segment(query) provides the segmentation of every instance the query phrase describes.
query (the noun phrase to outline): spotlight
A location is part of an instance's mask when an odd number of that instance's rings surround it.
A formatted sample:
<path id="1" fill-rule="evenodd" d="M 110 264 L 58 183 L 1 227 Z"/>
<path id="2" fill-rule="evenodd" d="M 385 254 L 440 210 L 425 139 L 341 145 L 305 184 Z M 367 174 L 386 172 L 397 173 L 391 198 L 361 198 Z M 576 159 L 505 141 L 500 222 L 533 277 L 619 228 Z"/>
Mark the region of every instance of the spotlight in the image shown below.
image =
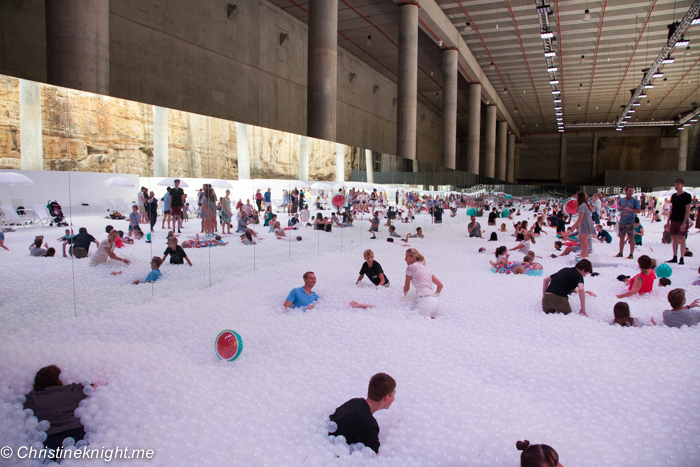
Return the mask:
<path id="1" fill-rule="evenodd" d="M 680 126 L 682 127 L 678 127 L 677 130 L 684 130 L 684 127 Z"/>
<path id="2" fill-rule="evenodd" d="M 628 110 L 628 113 L 635 113 L 636 111 L 632 109 Z"/>
<path id="3" fill-rule="evenodd" d="M 557 116 L 561 116 L 564 114 L 561 112 L 556 112 L 555 115 Z"/>
<path id="4" fill-rule="evenodd" d="M 558 67 L 550 67 L 546 69 L 548 73 L 553 73 L 557 71 L 558 71 Z"/>
<path id="5" fill-rule="evenodd" d="M 559 84 L 559 80 L 555 79 L 554 80 L 550 80 L 549 83 L 551 85 Z"/>
<path id="6" fill-rule="evenodd" d="M 591 19 L 591 15 L 589 11 L 589 9 L 585 9 L 584 16 L 583 14 L 582 20 L 585 21 L 590 21 Z"/>
<path id="7" fill-rule="evenodd" d="M 649 89 L 654 88 L 654 84 L 649 83 L 649 84 L 644 85 L 645 90 L 646 89 Z"/>
<path id="8" fill-rule="evenodd" d="M 552 90 L 552 94 L 554 95 L 558 95 L 562 92 L 558 90 Z"/>
<path id="9" fill-rule="evenodd" d="M 642 105 L 638 102 L 634 102 L 633 104 L 632 102 L 632 106 L 638 106 Z"/>
<path id="10" fill-rule="evenodd" d="M 695 17 L 691 22 L 691 26 L 697 25 L 700 24 L 700 17 Z"/>
<path id="11" fill-rule="evenodd" d="M 675 59 L 669 55 L 670 56 L 668 56 L 662 60 L 662 64 L 673 64 L 675 61 Z"/>
<path id="12" fill-rule="evenodd" d="M 618 127 L 617 126 L 616 131 L 622 131 L 622 127 Z"/>
<path id="13" fill-rule="evenodd" d="M 561 103 L 561 99 L 557 98 L 556 100 L 555 98 L 553 102 L 556 104 Z"/>
<path id="14" fill-rule="evenodd" d="M 546 58 L 550 58 L 556 56 L 556 52 L 554 51 L 548 51 L 543 53 Z"/>
<path id="15" fill-rule="evenodd" d="M 644 93 L 639 94 L 639 96 L 637 97 L 642 98 L 646 98 L 647 96 L 647 94 L 643 92 Z"/>
<path id="16" fill-rule="evenodd" d="M 541 32 L 541 38 L 544 39 L 550 39 L 554 37 L 553 33 L 550 31 L 544 31 L 546 32 Z"/>
<path id="17" fill-rule="evenodd" d="M 560 106 L 555 106 L 555 111 L 561 111 L 562 109 L 562 107 Z"/>
<path id="18" fill-rule="evenodd" d="M 685 47 L 689 45 L 689 40 L 687 40 L 682 37 L 680 40 L 675 43 L 675 47 Z"/>
<path id="19" fill-rule="evenodd" d="M 631 119 L 631 115 L 625 115 L 624 118 L 627 119 Z"/>
<path id="20" fill-rule="evenodd" d="M 691 55 L 690 46 L 687 46 L 685 52 L 684 51 L 684 56 L 689 56 Z"/>
<path id="21" fill-rule="evenodd" d="M 663 78 L 664 74 L 660 72 L 657 72 L 652 75 L 652 78 Z"/>
<path id="22" fill-rule="evenodd" d="M 694 118 L 690 120 L 691 123 L 695 123 L 699 120 L 696 118 Z"/>

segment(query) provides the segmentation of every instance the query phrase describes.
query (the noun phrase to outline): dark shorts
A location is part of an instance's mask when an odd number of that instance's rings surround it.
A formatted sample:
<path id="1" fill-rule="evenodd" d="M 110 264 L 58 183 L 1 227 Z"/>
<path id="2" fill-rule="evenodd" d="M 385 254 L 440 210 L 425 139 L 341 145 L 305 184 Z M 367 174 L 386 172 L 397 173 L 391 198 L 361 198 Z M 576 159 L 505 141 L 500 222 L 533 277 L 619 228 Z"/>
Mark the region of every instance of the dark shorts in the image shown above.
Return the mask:
<path id="1" fill-rule="evenodd" d="M 545 293 L 542 299 L 542 308 L 545 313 L 559 313 L 568 314 L 572 312 L 569 302 L 568 297 L 563 297 L 553 294 L 549 293 Z"/>
<path id="2" fill-rule="evenodd" d="M 84 248 L 80 247 L 70 247 L 69 252 L 73 257 L 80 259 L 80 258 L 84 258 L 88 256 L 88 253 Z"/>
<path id="3" fill-rule="evenodd" d="M 671 221 L 670 224 L 670 232 L 671 236 L 682 236 L 687 238 L 687 227 L 684 233 L 680 229 L 683 224 L 683 221 Z"/>
<path id="4" fill-rule="evenodd" d="M 171 212 L 171 210 L 164 210 L 163 213 L 165 215 L 170 214 Z"/>
<path id="5" fill-rule="evenodd" d="M 172 215 L 173 216 L 182 216 L 183 210 L 182 206 L 171 206 L 171 208 L 170 212 Z"/>
<path id="6" fill-rule="evenodd" d="M 129 231 L 137 231 L 141 232 L 140 226 L 135 226 L 129 225 Z"/>
<path id="7" fill-rule="evenodd" d="M 632 223 L 627 224 L 619 223 L 618 226 L 618 236 L 621 238 L 626 236 L 631 237 L 633 238 L 635 233 L 634 230 L 634 224 Z"/>

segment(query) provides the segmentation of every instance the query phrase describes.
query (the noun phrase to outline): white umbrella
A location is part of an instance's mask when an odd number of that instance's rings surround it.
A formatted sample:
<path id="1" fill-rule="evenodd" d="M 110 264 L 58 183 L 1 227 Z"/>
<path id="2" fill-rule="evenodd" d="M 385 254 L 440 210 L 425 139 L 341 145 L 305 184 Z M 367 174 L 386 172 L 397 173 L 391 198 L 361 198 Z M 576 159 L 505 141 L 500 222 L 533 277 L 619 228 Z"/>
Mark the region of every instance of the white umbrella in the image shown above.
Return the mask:
<path id="1" fill-rule="evenodd" d="M 109 178 L 102 183 L 104 186 L 123 187 L 135 187 L 134 183 L 124 177 L 117 176 Z"/>
<path id="2" fill-rule="evenodd" d="M 22 174 L 14 172 L 0 172 L 0 185 L 9 186 L 27 186 L 31 185 L 35 182 Z"/>
<path id="3" fill-rule="evenodd" d="M 341 182 L 334 184 L 333 187 L 334 190 L 338 191 L 342 189 L 346 189 L 350 186 L 346 183 L 344 182 Z"/>
<path id="4" fill-rule="evenodd" d="M 306 182 L 299 180 L 293 180 L 295 181 L 290 181 L 290 182 L 289 186 L 293 188 L 309 188 L 308 182 L 307 184 Z"/>
<path id="5" fill-rule="evenodd" d="M 157 185 L 160 186 L 174 186 L 174 180 L 179 179 L 176 177 L 169 177 L 160 181 Z M 180 179 L 180 187 L 188 187 L 189 185 L 184 181 Z"/>
<path id="6" fill-rule="evenodd" d="M 210 184 L 215 188 L 219 188 L 232 189 L 234 188 L 232 184 L 226 180 L 218 179 L 217 180 L 213 180 Z"/>

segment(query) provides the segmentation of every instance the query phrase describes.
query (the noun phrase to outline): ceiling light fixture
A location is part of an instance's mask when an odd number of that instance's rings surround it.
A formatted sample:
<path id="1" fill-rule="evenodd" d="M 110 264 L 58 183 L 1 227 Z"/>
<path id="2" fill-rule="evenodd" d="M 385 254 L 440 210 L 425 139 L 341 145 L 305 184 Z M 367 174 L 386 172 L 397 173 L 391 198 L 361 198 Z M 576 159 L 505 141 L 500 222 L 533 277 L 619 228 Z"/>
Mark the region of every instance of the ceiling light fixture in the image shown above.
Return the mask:
<path id="1" fill-rule="evenodd" d="M 617 126 L 616 131 L 622 131 L 622 127 L 618 127 Z"/>
<path id="2" fill-rule="evenodd" d="M 552 90 L 552 94 L 554 95 L 558 95 L 562 92 L 558 90 Z"/>
<path id="3" fill-rule="evenodd" d="M 626 119 L 630 119 L 631 117 L 631 115 L 625 115 L 624 118 Z"/>
<path id="4" fill-rule="evenodd" d="M 637 97 L 642 98 L 646 98 L 647 96 L 647 94 L 646 93 L 642 93 Z"/>
<path id="5" fill-rule="evenodd" d="M 540 14 L 547 14 L 551 13 L 551 9 L 549 5 L 545 4 L 541 5 L 543 6 L 538 6 L 536 9 L 537 13 Z"/>
<path id="6" fill-rule="evenodd" d="M 678 127 L 677 130 L 684 130 L 684 127 L 682 126 L 680 127 Z"/>
<path id="7" fill-rule="evenodd" d="M 628 113 L 635 113 L 636 111 L 632 109 L 628 110 Z"/>
<path id="8" fill-rule="evenodd" d="M 559 84 L 559 80 L 555 79 L 551 80 L 550 79 L 549 84 L 552 85 Z"/>
<path id="9" fill-rule="evenodd" d="M 700 24 L 700 16 L 695 18 L 691 21 L 691 26 L 698 25 Z"/>
<path id="10" fill-rule="evenodd" d="M 556 112 L 555 115 L 557 116 L 561 116 L 564 114 L 561 112 Z"/>
<path id="11" fill-rule="evenodd" d="M 556 56 L 556 52 L 552 51 L 547 51 L 543 53 L 546 58 L 550 58 Z"/>
<path id="12" fill-rule="evenodd" d="M 638 102 L 634 102 L 633 104 L 632 102 L 632 106 L 638 106 L 642 105 Z"/>
<path id="13" fill-rule="evenodd" d="M 561 111 L 562 109 L 562 107 L 560 106 L 555 106 L 555 111 Z"/>
<path id="14" fill-rule="evenodd" d="M 647 89 L 651 89 L 655 87 L 654 84 L 649 83 L 649 84 L 644 85 L 644 88 Z"/>
<path id="15" fill-rule="evenodd" d="M 542 32 L 541 33 L 541 38 L 544 39 L 550 39 L 554 37 L 554 36 L 553 32 L 549 31 L 544 31 Z"/>
<path id="16" fill-rule="evenodd" d="M 685 47 L 689 45 L 689 40 L 687 40 L 683 37 L 681 37 L 681 39 L 675 43 L 675 47 Z"/>
<path id="17" fill-rule="evenodd" d="M 585 9 L 584 16 L 583 14 L 582 20 L 585 21 L 590 21 L 591 19 L 591 15 L 589 9 Z"/>
<path id="18" fill-rule="evenodd" d="M 662 60 L 662 64 L 672 64 L 675 62 L 675 58 L 674 58 L 669 55 L 670 56 L 668 56 Z"/>
<path id="19" fill-rule="evenodd" d="M 557 98 L 556 100 L 555 98 L 553 102 L 556 104 L 561 103 L 561 99 Z"/>
<path id="20" fill-rule="evenodd" d="M 546 69 L 548 73 L 553 73 L 557 71 L 558 71 L 558 67 L 550 67 Z"/>
<path id="21" fill-rule="evenodd" d="M 663 78 L 664 74 L 660 72 L 657 72 L 652 75 L 652 78 Z"/>
<path id="22" fill-rule="evenodd" d="M 689 121 L 692 123 L 696 123 L 698 120 L 697 118 L 693 118 Z"/>

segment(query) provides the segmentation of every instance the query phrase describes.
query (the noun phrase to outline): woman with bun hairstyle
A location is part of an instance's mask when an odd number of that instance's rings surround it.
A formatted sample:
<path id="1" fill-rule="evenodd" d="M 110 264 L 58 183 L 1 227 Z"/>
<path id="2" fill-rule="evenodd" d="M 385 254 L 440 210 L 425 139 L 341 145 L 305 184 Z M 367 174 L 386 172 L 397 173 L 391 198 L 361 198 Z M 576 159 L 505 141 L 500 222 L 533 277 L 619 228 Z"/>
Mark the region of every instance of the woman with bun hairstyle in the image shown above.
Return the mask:
<path id="1" fill-rule="evenodd" d="M 531 445 L 529 440 L 516 442 L 516 448 L 522 452 L 520 457 L 521 463 L 521 467 L 564 467 L 559 461 L 558 453 L 550 446 L 542 444 Z"/>

